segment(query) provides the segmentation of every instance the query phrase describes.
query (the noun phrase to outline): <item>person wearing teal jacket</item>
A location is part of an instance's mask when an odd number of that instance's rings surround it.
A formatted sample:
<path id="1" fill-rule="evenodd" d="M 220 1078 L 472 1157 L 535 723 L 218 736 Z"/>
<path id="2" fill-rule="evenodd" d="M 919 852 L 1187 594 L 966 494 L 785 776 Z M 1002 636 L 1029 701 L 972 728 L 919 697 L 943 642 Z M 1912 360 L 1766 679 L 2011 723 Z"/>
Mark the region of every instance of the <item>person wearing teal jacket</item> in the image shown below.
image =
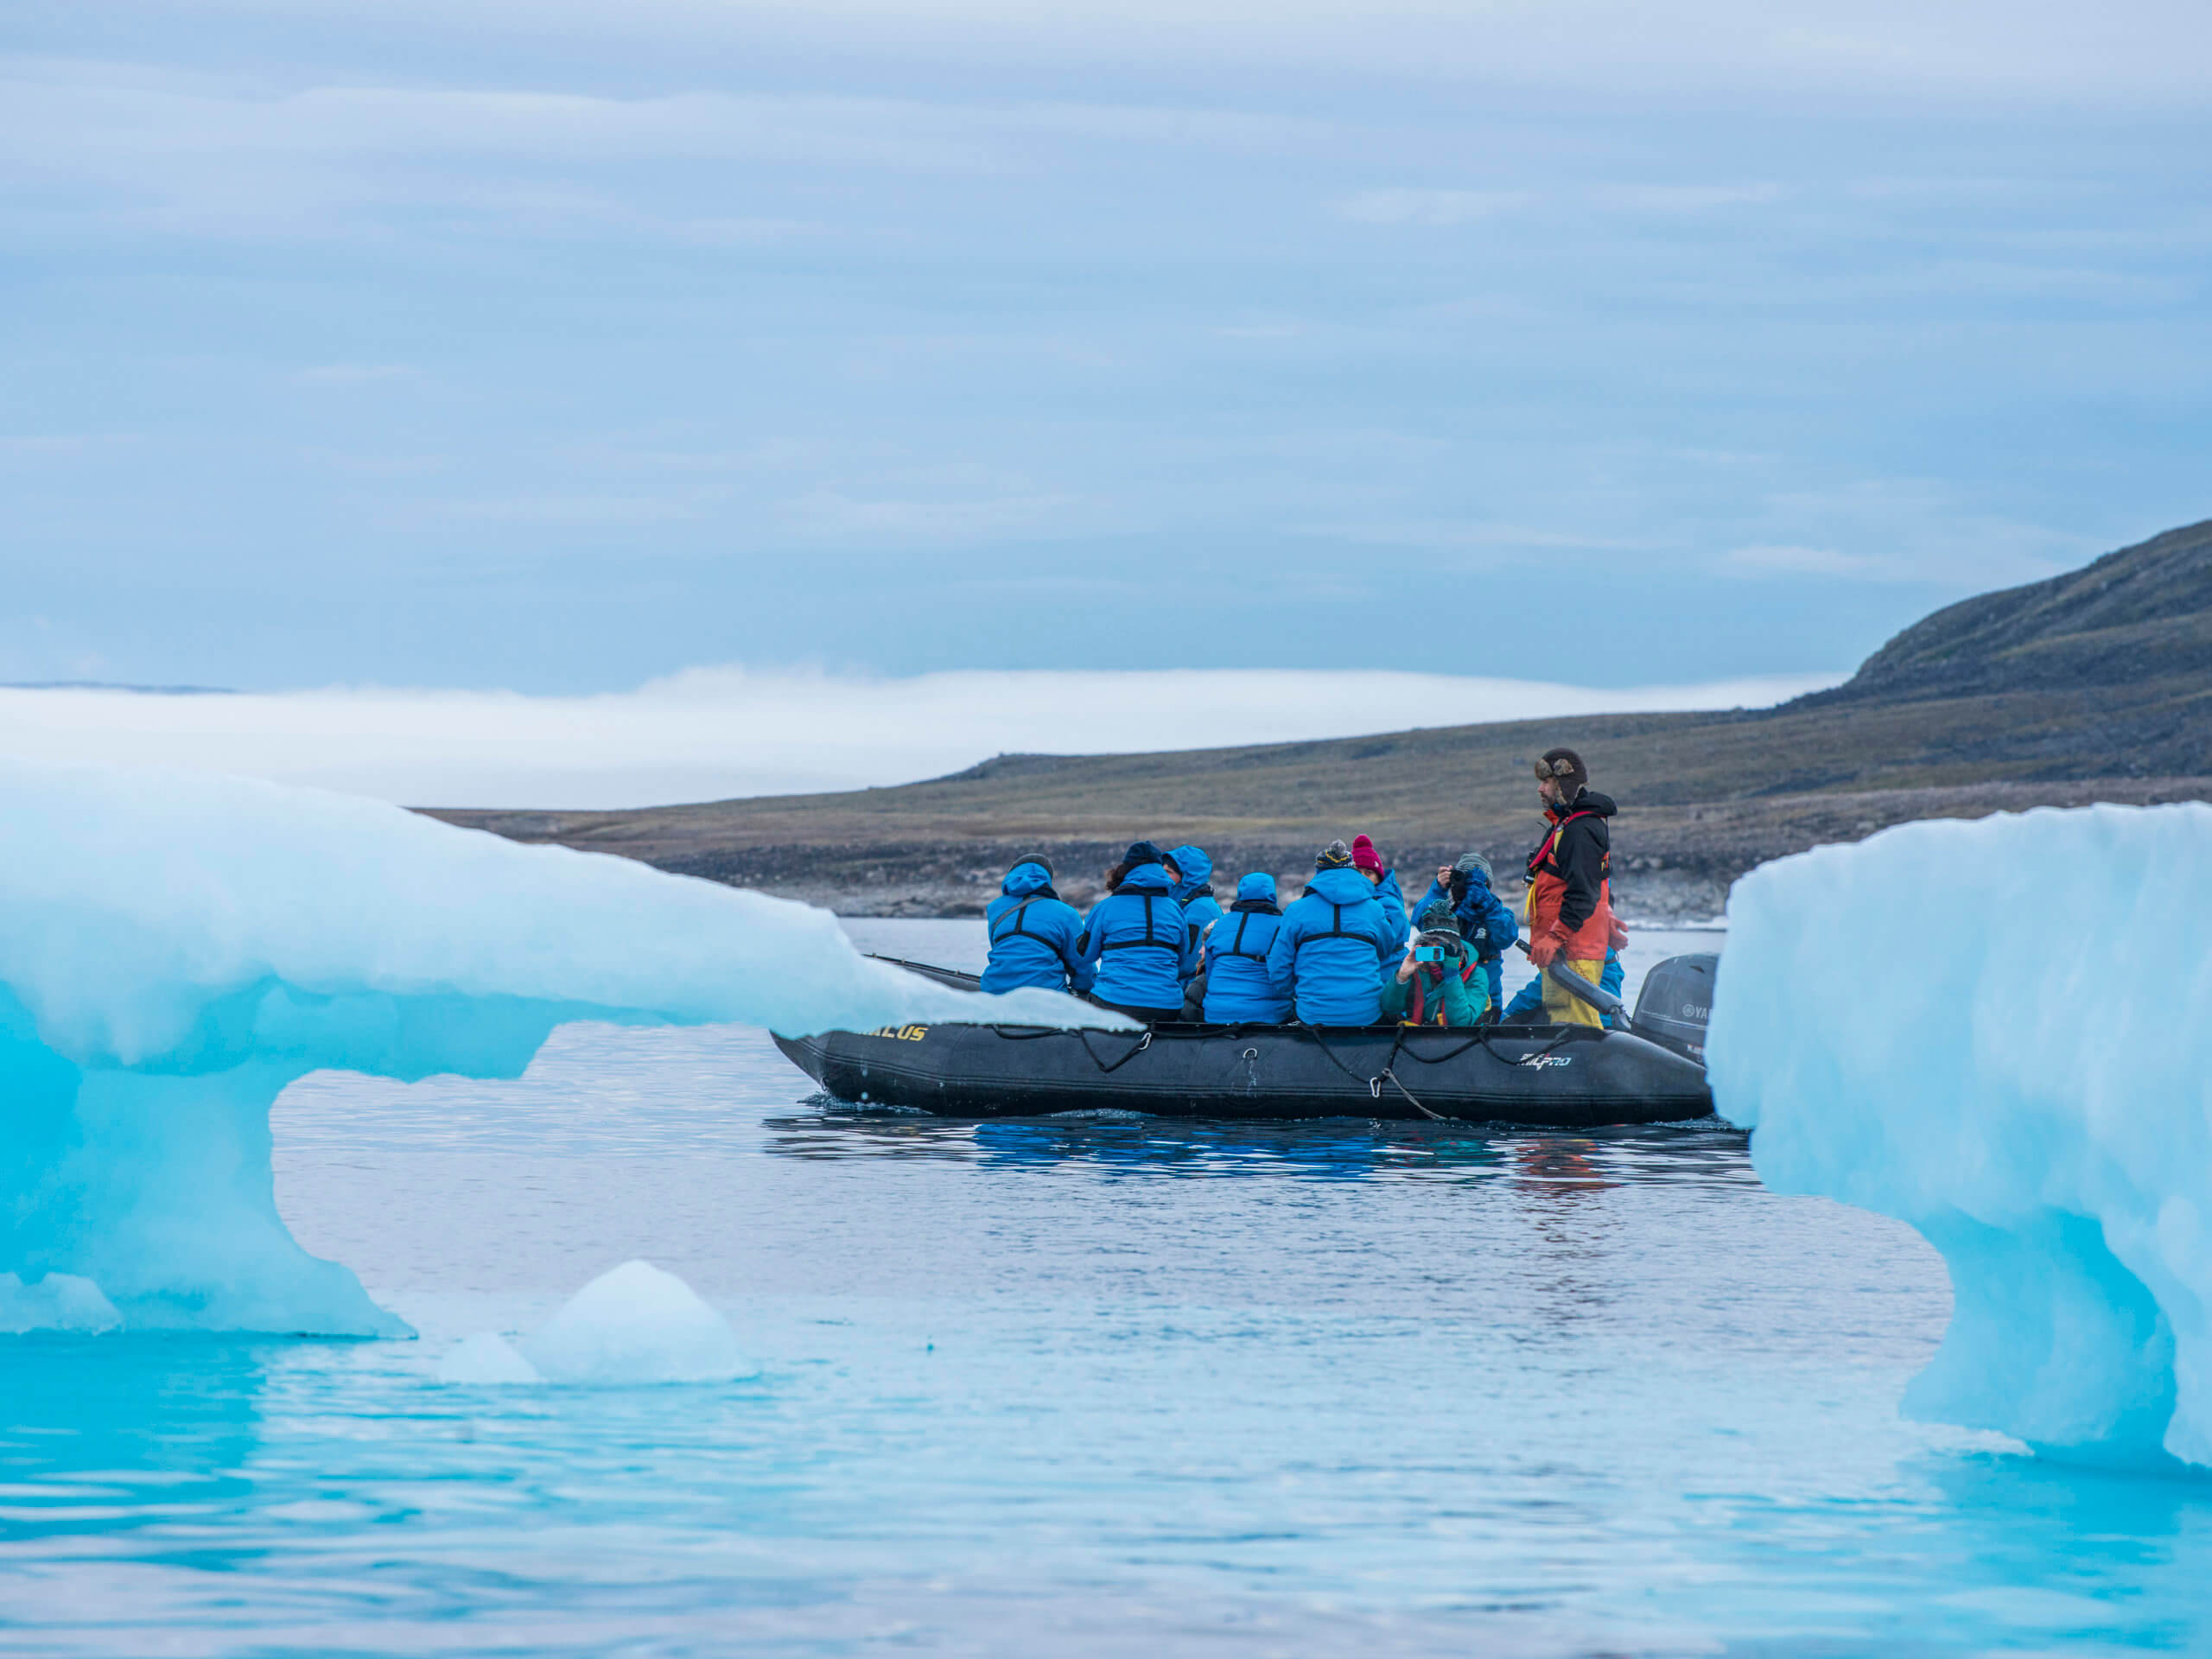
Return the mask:
<path id="1" fill-rule="evenodd" d="M 1466 949 L 1450 903 L 1441 900 L 1431 904 L 1420 918 L 1421 925 L 1395 973 L 1382 985 L 1382 1014 L 1406 1024 L 1465 1027 L 1483 1024 L 1489 1004 L 1487 980 L 1473 955 Z"/>
<path id="2" fill-rule="evenodd" d="M 1469 851 L 1451 866 L 1442 868 L 1413 911 L 1418 915 L 1437 899 L 1448 899 L 1452 906 L 1463 940 L 1484 969 L 1492 1018 L 1504 1005 L 1501 958 L 1518 938 L 1518 923 L 1512 912 L 1491 890 L 1492 872 L 1490 860 L 1480 853 Z M 1536 1004 L 1541 1008 L 1541 982 Z"/>

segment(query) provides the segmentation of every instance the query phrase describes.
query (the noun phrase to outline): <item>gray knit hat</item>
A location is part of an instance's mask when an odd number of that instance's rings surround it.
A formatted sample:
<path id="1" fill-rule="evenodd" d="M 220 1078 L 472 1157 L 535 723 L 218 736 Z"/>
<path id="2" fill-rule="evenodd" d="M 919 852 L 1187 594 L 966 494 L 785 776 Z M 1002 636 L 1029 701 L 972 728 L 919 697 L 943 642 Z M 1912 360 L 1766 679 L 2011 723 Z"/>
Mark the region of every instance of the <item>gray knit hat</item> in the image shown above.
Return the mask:
<path id="1" fill-rule="evenodd" d="M 1418 923 L 1419 930 L 1424 933 L 1448 933 L 1456 938 L 1461 937 L 1459 924 L 1448 900 L 1438 899 L 1427 906 L 1421 913 Z"/>
<path id="2" fill-rule="evenodd" d="M 1485 886 L 1491 885 L 1493 880 L 1491 861 L 1481 853 L 1471 851 L 1463 855 L 1452 868 L 1459 874 L 1479 874 Z"/>
<path id="3" fill-rule="evenodd" d="M 1340 839 L 1332 841 L 1316 858 L 1315 866 L 1317 871 L 1351 867 L 1353 856 L 1351 849 Z"/>

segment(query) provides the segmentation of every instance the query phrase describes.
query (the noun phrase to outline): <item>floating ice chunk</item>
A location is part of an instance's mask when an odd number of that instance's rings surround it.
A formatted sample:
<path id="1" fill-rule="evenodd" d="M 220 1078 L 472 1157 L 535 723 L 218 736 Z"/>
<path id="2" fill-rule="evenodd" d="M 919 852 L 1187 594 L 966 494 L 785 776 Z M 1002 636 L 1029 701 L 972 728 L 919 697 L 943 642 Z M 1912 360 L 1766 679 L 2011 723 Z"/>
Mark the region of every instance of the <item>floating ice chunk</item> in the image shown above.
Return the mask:
<path id="1" fill-rule="evenodd" d="M 482 1332 L 467 1338 L 445 1357 L 437 1369 L 439 1381 L 454 1384 L 525 1384 L 541 1382 L 540 1373 L 501 1336 L 494 1332 Z"/>
<path id="2" fill-rule="evenodd" d="M 0 1272 L 0 1333 L 21 1334 L 37 1330 L 99 1333 L 118 1330 L 122 1318 L 96 1283 L 86 1277 L 53 1271 L 28 1285 L 14 1272 Z"/>
<path id="3" fill-rule="evenodd" d="M 1912 824 L 1762 867 L 1734 887 L 1726 967 L 1718 983 L 1707 1053 L 1719 1110 L 1753 1131 L 1752 1160 L 1776 1191 L 1822 1193 L 1910 1222 L 1946 1257 L 1955 1294 L 1955 1315 L 1940 1351 L 1905 1399 L 1914 1414 L 2008 1433 L 2038 1447 L 2117 1462 L 2212 1464 L 2212 808 L 2191 804 L 2150 809 L 2106 807 Z"/>
<path id="4" fill-rule="evenodd" d="M 549 1324 L 524 1344 L 529 1360 L 550 1380 L 565 1382 L 620 1384 L 724 1381 L 747 1371 L 735 1334 L 725 1319 L 697 1296 L 682 1279 L 640 1260 L 632 1260 L 593 1280 L 566 1304 Z"/>
<path id="5" fill-rule="evenodd" d="M 1091 1006 L 1036 988 L 989 999 L 953 991 L 859 955 L 828 912 L 601 855 L 518 844 L 368 801 L 232 779 L 0 763 L 0 1268 L 34 1281 L 55 1271 L 93 1279 L 128 1325 L 340 1334 L 404 1332 L 342 1266 L 307 1256 L 275 1210 L 268 1113 L 283 1088 L 327 1067 L 413 1080 L 438 1072 L 517 1077 L 555 1026 L 572 1020 L 759 1023 L 786 1033 L 981 1017 L 1039 1024 L 1126 1024 Z"/>

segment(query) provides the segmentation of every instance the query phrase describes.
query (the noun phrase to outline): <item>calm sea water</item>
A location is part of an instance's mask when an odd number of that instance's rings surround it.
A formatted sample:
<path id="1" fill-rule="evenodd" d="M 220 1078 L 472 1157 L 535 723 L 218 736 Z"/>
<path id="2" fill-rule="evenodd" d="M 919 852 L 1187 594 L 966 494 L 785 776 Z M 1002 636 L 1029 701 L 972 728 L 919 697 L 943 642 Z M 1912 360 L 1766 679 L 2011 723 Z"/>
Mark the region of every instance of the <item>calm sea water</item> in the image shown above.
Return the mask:
<path id="1" fill-rule="evenodd" d="M 1909 1230 L 1829 1203 L 1767 1194 L 1736 1135 L 1711 1126 L 1582 1136 L 1357 1122 L 1234 1130 L 1094 1117 L 976 1126 L 827 1109 L 760 1033 L 571 1028 L 517 1084 L 309 1079 L 276 1112 L 279 1202 L 308 1248 L 343 1260 L 423 1333 L 416 1343 L 22 1338 L 0 1350 L 0 1648 L 12 1654 L 1790 1654 L 2038 1653 L 2212 1648 L 2212 1484 L 2116 1479 L 2037 1463 L 1995 1439 L 1900 1421 L 1897 1396 L 1939 1338 L 1949 1306 L 1942 1263 Z M 470 1332 L 531 1330 L 589 1277 L 632 1255 L 670 1268 L 728 1313 L 762 1369 L 734 1385 L 599 1390 L 458 1389 L 434 1382 L 439 1356 Z M 852 923 L 872 949 L 959 963 L 981 950 L 975 924 Z M 1713 938 L 1644 937 L 1631 967 Z"/>

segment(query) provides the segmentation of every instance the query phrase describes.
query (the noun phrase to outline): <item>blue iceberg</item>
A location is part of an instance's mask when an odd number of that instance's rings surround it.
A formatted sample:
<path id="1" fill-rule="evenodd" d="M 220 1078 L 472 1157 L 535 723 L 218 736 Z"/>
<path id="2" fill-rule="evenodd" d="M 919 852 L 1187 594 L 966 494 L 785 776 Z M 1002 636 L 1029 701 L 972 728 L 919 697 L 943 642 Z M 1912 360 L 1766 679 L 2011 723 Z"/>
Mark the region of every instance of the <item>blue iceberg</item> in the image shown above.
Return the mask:
<path id="1" fill-rule="evenodd" d="M 983 999 L 948 990 L 859 955 L 829 913 L 607 857 L 512 843 L 359 798 L 205 775 L 47 767 L 0 765 L 0 1328 L 191 1328 L 367 1336 L 404 1333 L 345 1267 L 307 1255 L 285 1230 L 274 1202 L 269 1109 L 289 1083 L 323 1068 L 416 1080 L 435 1073 L 514 1078 L 562 1022 L 757 1023 L 786 1033 L 979 1016 L 1041 1024 L 1121 1025 L 1117 1017 L 1039 989 Z"/>
<path id="2" fill-rule="evenodd" d="M 1944 1255 L 1955 1290 L 1954 1318 L 1937 1355 L 1905 1396 L 1911 1414 L 2005 1433 L 2046 1452 L 2127 1465 L 2212 1465 L 2212 807 L 2190 804 L 2146 809 L 2107 806 L 1916 823 L 1766 865 L 1737 883 L 1707 1052 L 1719 1110 L 1753 1133 L 1752 1156 L 1761 1179 L 1777 1191 L 1822 1194 L 1907 1221 Z"/>

